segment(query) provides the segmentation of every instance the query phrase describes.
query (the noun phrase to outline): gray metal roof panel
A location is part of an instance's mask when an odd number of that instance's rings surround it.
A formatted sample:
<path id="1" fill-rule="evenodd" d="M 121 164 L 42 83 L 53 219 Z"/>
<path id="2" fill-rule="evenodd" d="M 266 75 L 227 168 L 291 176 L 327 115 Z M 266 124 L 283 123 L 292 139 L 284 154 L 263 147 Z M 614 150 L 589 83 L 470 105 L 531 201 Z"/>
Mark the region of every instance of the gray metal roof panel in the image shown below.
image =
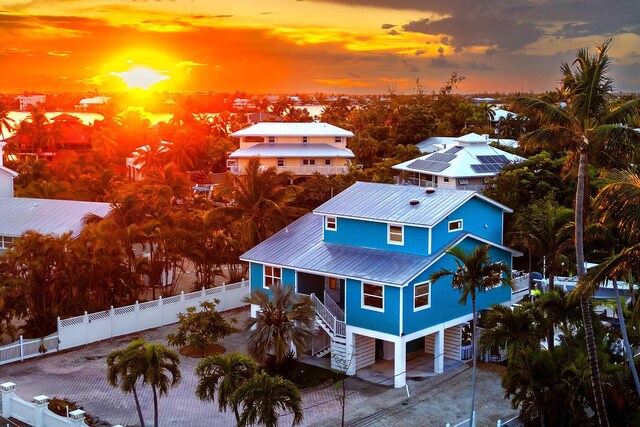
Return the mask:
<path id="1" fill-rule="evenodd" d="M 456 190 L 438 189 L 432 194 L 427 194 L 423 187 L 361 182 L 356 183 L 320 206 L 314 210 L 314 213 L 356 218 L 384 222 L 393 222 L 431 227 L 436 224 L 454 210 L 472 197 L 477 196 L 475 192 L 467 190 Z M 408 203 L 413 199 L 421 202 L 417 205 L 413 206 Z"/>
<path id="2" fill-rule="evenodd" d="M 245 253 L 241 256 L 241 260 L 271 264 L 297 269 L 354 278 L 398 286 L 404 285 L 433 262 L 439 254 L 426 257 L 422 256 L 374 249 L 356 246 L 322 242 L 323 216 L 308 214 Z"/>
<path id="3" fill-rule="evenodd" d="M 109 203 L 47 199 L 6 197 L 0 197 L 0 235 L 9 236 L 19 236 L 28 230 L 34 230 L 44 234 L 60 235 L 67 232 L 72 231 L 74 235 L 78 235 L 83 228 L 83 220 L 87 214 L 94 214 L 104 218 L 109 214 L 111 207 Z"/>
<path id="4" fill-rule="evenodd" d="M 275 143 L 273 144 L 257 144 L 250 147 L 234 151 L 229 157 L 232 158 L 242 158 L 259 156 L 265 158 L 290 157 L 319 157 L 342 158 L 354 158 L 355 156 L 350 149 L 336 147 L 323 143 Z"/>

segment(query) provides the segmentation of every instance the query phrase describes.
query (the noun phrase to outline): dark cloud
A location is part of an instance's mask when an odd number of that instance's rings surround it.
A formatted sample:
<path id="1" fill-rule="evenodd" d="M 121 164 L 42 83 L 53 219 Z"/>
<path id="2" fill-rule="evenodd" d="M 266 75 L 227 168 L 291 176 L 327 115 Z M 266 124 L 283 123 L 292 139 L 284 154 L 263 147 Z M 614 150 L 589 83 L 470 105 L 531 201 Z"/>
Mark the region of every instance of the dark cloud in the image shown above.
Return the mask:
<path id="1" fill-rule="evenodd" d="M 439 69 L 446 68 L 458 68 L 459 66 L 458 64 L 452 61 L 448 60 L 445 56 L 442 55 L 431 59 L 430 66 L 430 68 L 441 68 Z"/>
<path id="2" fill-rule="evenodd" d="M 399 35 L 400 33 L 394 29 L 390 29 L 392 30 L 387 31 L 387 34 L 395 36 L 395 35 Z"/>
<path id="3" fill-rule="evenodd" d="M 421 50 L 416 50 L 414 54 L 415 56 L 419 56 L 425 54 L 426 52 L 426 50 L 420 49 Z"/>
<path id="4" fill-rule="evenodd" d="M 473 70 L 478 71 L 492 71 L 495 69 L 494 68 L 490 66 L 483 63 L 477 62 L 468 62 L 467 61 L 466 66 Z"/>
<path id="5" fill-rule="evenodd" d="M 381 26 L 381 29 L 385 30 L 393 28 L 397 26 L 396 24 L 392 24 L 386 23 Z"/>

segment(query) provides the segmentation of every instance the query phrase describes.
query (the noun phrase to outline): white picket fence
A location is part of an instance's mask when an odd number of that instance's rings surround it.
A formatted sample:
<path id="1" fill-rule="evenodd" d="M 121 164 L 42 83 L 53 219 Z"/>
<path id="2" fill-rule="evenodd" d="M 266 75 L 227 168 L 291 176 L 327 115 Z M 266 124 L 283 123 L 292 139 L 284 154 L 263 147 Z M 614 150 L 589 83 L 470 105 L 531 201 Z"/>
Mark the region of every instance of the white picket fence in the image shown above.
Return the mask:
<path id="1" fill-rule="evenodd" d="M 133 333 L 178 322 L 178 314 L 191 306 L 198 308 L 201 302 L 219 300 L 216 310 L 223 311 L 246 306 L 241 300 L 251 292 L 248 280 L 212 288 L 165 298 L 159 298 L 155 300 L 106 310 L 65 319 L 57 319 L 57 332 L 44 338 L 24 339 L 21 335 L 16 342 L 0 347 L 0 365 L 23 360 L 119 336 Z"/>
<path id="2" fill-rule="evenodd" d="M 185 294 L 184 291 L 179 295 L 144 302 L 103 311 L 65 319 L 58 318 L 58 336 L 59 342 L 58 349 L 63 350 L 119 336 L 138 332 L 144 330 L 164 326 L 178 322 L 178 314 L 185 311 L 187 307 L 193 306 L 199 309 L 200 302 L 219 300 L 216 310 L 221 311 L 242 307 L 247 305 L 241 300 L 250 293 L 250 286 L 248 281 L 243 281 Z"/>

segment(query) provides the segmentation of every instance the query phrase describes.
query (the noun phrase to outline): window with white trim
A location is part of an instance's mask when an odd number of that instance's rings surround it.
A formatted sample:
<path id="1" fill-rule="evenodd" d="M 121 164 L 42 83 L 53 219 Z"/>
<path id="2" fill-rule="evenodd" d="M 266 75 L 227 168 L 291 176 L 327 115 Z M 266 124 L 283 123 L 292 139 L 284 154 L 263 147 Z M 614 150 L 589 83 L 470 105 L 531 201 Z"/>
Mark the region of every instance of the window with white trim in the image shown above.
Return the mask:
<path id="1" fill-rule="evenodd" d="M 316 159 L 303 159 L 302 162 L 303 166 L 315 166 L 316 164 Z"/>
<path id="2" fill-rule="evenodd" d="M 268 142 L 269 144 L 273 144 L 277 141 L 276 140 L 275 136 L 269 136 L 268 138 Z"/>
<path id="3" fill-rule="evenodd" d="M 329 166 L 330 166 L 332 162 L 331 159 L 324 159 L 324 165 Z"/>
<path id="4" fill-rule="evenodd" d="M 283 158 L 277 158 L 277 166 L 280 167 L 284 167 L 285 165 L 285 159 Z"/>
<path id="5" fill-rule="evenodd" d="M 465 178 L 459 178 L 461 179 L 457 179 L 458 184 L 461 185 L 465 185 L 469 184 L 469 180 Z"/>
<path id="6" fill-rule="evenodd" d="M 400 225 L 388 224 L 388 243 L 396 245 L 403 245 L 403 236 L 404 226 Z"/>
<path id="7" fill-rule="evenodd" d="M 342 143 L 342 137 L 337 136 L 335 137 L 334 138 L 334 142 L 337 143 Z"/>
<path id="8" fill-rule="evenodd" d="M 443 177 L 443 181 L 446 183 L 450 182 L 449 181 L 449 177 Z"/>
<path id="9" fill-rule="evenodd" d="M 380 311 L 384 311 L 384 287 L 381 285 L 367 284 L 369 283 L 362 283 L 362 307 L 365 308 L 372 309 Z"/>
<path id="10" fill-rule="evenodd" d="M 448 231 L 451 232 L 462 230 L 463 226 L 463 220 L 461 219 L 457 220 L 451 221 L 448 222 Z"/>
<path id="11" fill-rule="evenodd" d="M 302 143 L 304 144 L 308 143 L 308 138 L 307 136 L 303 136 L 302 139 Z"/>
<path id="12" fill-rule="evenodd" d="M 17 238 L 16 237 L 6 236 L 0 236 L 0 249 L 7 249 L 11 246 L 12 246 L 15 241 Z"/>
<path id="13" fill-rule="evenodd" d="M 264 287 L 267 288 L 271 287 L 273 285 L 282 285 L 282 271 L 280 267 L 276 267 L 267 265 L 264 265 Z"/>
<path id="14" fill-rule="evenodd" d="M 325 219 L 325 229 L 327 230 L 336 231 L 337 229 L 337 218 L 332 216 L 326 216 Z"/>
<path id="15" fill-rule="evenodd" d="M 424 283 L 420 283 L 415 285 L 414 290 L 414 311 L 429 308 L 431 300 L 430 298 L 431 284 L 429 281 Z"/>

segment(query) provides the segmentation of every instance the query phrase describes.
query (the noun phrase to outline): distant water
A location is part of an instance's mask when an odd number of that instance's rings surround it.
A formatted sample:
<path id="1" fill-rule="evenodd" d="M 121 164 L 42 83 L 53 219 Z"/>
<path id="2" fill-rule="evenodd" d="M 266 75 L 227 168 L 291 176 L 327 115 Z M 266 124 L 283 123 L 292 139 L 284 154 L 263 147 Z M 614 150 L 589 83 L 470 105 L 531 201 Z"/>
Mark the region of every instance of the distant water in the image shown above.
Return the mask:
<path id="1" fill-rule="evenodd" d="M 318 118 L 322 114 L 322 110 L 323 110 L 325 106 L 323 105 L 303 105 L 302 106 L 298 106 L 294 107 L 301 110 L 306 108 L 310 115 L 310 116 L 314 117 L 317 116 Z"/>
<path id="2" fill-rule="evenodd" d="M 45 115 L 49 120 L 61 114 L 69 114 L 78 117 L 82 123 L 89 125 L 93 124 L 95 120 L 103 120 L 103 115 L 99 113 L 85 112 L 78 112 L 75 111 L 71 112 L 46 112 Z M 149 119 L 152 125 L 154 125 L 162 121 L 168 121 L 173 115 L 170 113 L 146 113 L 146 115 Z M 15 121 L 14 126 L 15 127 L 31 113 L 24 111 L 11 111 L 8 116 Z M 10 136 L 14 133 L 8 133 L 5 129 L 4 132 L 5 138 Z"/>

